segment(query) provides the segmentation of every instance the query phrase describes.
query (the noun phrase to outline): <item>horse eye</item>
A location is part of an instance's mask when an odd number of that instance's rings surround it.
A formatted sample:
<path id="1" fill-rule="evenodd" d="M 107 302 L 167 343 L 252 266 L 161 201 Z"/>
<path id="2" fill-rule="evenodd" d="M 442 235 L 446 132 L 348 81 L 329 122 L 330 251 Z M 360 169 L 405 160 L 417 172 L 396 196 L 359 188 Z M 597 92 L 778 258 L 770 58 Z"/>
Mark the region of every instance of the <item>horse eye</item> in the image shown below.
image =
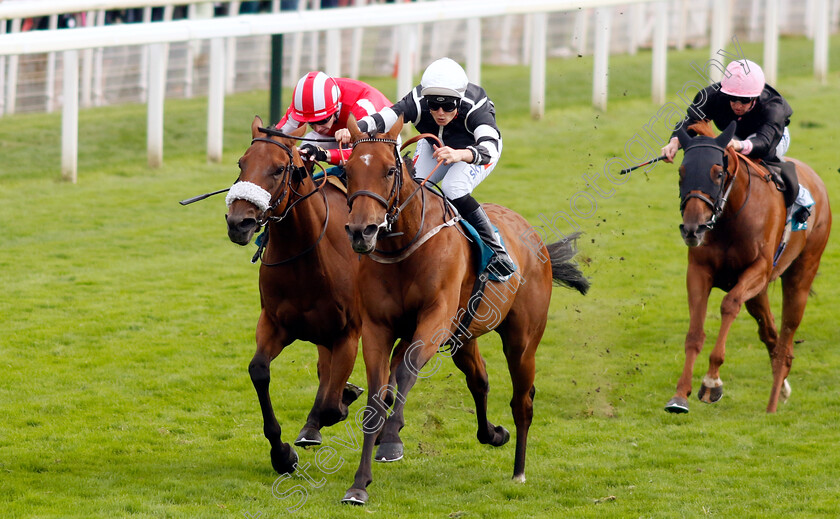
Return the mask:
<path id="1" fill-rule="evenodd" d="M 286 166 L 280 166 L 274 171 L 273 175 L 277 176 L 281 175 L 285 172 L 286 168 Z"/>
<path id="2" fill-rule="evenodd" d="M 390 167 L 386 174 L 386 176 L 388 176 L 389 177 L 394 175 L 395 173 L 396 175 L 397 169 L 394 167 Z"/>

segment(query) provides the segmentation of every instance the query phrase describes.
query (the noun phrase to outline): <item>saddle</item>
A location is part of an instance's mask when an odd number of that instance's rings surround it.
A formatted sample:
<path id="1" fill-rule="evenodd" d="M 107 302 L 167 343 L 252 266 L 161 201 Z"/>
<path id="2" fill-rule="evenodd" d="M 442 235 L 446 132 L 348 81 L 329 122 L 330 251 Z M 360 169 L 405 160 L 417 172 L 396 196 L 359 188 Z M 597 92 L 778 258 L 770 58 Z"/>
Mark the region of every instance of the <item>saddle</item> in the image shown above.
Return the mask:
<path id="1" fill-rule="evenodd" d="M 782 192 L 786 207 L 790 208 L 793 204 L 797 197 L 799 192 L 799 184 L 794 163 L 782 160 L 771 161 L 765 160 L 762 162 L 769 174 L 770 178 L 774 183 L 778 191 Z"/>
<path id="2" fill-rule="evenodd" d="M 340 190 L 346 195 L 347 193 L 347 183 L 346 174 L 343 167 L 339 166 L 334 166 L 326 169 L 327 181 L 332 184 Z M 316 182 L 320 182 L 324 175 L 324 172 L 320 171 L 313 173 L 312 177 Z"/>

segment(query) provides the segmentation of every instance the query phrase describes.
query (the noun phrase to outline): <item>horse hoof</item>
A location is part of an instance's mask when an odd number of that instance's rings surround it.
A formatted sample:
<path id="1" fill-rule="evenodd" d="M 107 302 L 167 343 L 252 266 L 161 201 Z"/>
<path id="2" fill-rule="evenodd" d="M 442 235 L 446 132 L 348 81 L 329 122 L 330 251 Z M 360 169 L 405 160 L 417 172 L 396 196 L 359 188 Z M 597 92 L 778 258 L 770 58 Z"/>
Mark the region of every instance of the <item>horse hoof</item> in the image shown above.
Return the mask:
<path id="1" fill-rule="evenodd" d="M 499 447 L 504 445 L 508 442 L 510 438 L 510 434 L 508 430 L 500 425 L 493 428 L 493 433 L 489 441 L 483 442 L 495 447 Z"/>
<path id="2" fill-rule="evenodd" d="M 781 388 L 780 397 L 783 403 L 785 403 L 791 395 L 792 389 L 787 379 L 785 379 Z"/>
<path id="3" fill-rule="evenodd" d="M 397 461 L 403 458 L 404 451 L 402 442 L 390 442 L 386 443 L 381 443 L 377 449 L 374 459 L 377 462 L 392 462 Z"/>
<path id="4" fill-rule="evenodd" d="M 342 401 L 344 405 L 349 406 L 363 394 L 364 389 L 351 383 L 347 382 L 343 390 L 342 397 Z"/>
<path id="5" fill-rule="evenodd" d="M 304 427 L 297 438 L 294 443 L 295 446 L 305 447 L 321 445 L 322 439 L 320 432 L 316 429 L 308 427 Z"/>
<path id="6" fill-rule="evenodd" d="M 298 456 L 293 448 L 287 444 L 283 444 L 278 448 L 272 447 L 270 453 L 272 466 L 277 473 L 280 474 L 290 473 L 294 472 L 299 459 Z M 285 451 L 284 447 L 288 448 L 288 452 L 283 453 Z"/>
<path id="7" fill-rule="evenodd" d="M 526 482 L 526 478 L 524 473 L 521 474 L 513 475 L 512 480 L 515 482 L 520 483 L 524 483 Z"/>
<path id="8" fill-rule="evenodd" d="M 677 414 L 688 413 L 689 411 L 687 399 L 680 397 L 675 396 L 667 403 L 664 409 L 668 412 Z"/>
<path id="9" fill-rule="evenodd" d="M 342 504 L 348 504 L 352 505 L 359 506 L 365 505 L 368 499 L 368 494 L 365 490 L 350 488 L 346 493 L 344 497 L 341 501 Z"/>
<path id="10" fill-rule="evenodd" d="M 708 387 L 702 384 L 698 394 L 698 399 L 705 403 L 714 403 L 718 401 L 722 398 L 723 392 L 722 386 L 714 387 Z"/>

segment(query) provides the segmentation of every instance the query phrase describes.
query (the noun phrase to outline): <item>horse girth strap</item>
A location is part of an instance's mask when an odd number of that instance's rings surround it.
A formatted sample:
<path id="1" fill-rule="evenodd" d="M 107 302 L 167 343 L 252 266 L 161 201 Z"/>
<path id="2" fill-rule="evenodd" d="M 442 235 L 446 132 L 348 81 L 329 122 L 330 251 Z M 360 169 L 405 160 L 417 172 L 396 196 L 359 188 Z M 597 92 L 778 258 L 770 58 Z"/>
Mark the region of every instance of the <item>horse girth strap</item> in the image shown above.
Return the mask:
<path id="1" fill-rule="evenodd" d="M 467 311 L 462 314 L 462 318 L 457 324 L 455 330 L 445 342 L 441 344 L 438 351 L 447 351 L 448 349 L 454 352 L 458 349 L 455 345 L 456 339 L 461 345 L 463 344 L 462 337 L 469 338 L 471 337 L 468 330 L 474 318 L 475 311 Z M 489 275 L 486 272 L 477 274 L 470 297 L 467 300 L 472 309 L 472 304 L 477 311 L 485 293 L 484 289 L 489 279 Z"/>

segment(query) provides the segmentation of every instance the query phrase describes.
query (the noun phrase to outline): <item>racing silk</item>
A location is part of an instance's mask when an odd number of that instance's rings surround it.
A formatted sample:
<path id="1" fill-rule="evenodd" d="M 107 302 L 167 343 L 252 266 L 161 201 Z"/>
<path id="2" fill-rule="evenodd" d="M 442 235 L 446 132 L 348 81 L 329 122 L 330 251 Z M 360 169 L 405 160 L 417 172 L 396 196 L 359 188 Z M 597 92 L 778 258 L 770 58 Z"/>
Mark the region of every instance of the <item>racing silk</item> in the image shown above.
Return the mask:
<path id="1" fill-rule="evenodd" d="M 719 91 L 721 83 L 716 83 L 698 92 L 687 112 L 687 116 L 682 123 L 686 129 L 692 124 L 700 120 L 712 120 L 718 129 L 725 129 L 732 120 L 737 122 L 735 136 L 742 141 L 746 141 L 744 151 L 749 157 L 771 161 L 776 161 L 776 148 L 781 140 L 793 112 L 786 100 L 772 86 L 766 85 L 761 94 L 755 101 L 753 108 L 742 116 L 738 117 L 731 109 L 728 96 Z"/>
<path id="2" fill-rule="evenodd" d="M 347 123 L 350 113 L 358 120 L 375 113 L 392 104 L 387 97 L 375 88 L 363 82 L 347 78 L 335 78 L 341 92 L 341 101 L 337 119 L 326 136 L 310 131 L 303 137 L 316 139 L 320 138 L 333 137 L 337 130 L 347 128 Z M 348 158 L 353 150 L 350 148 L 339 150 L 337 143 L 327 142 L 315 142 L 328 152 L 328 163 L 337 164 Z M 306 123 L 295 120 L 292 115 L 293 107 L 290 105 L 282 119 L 276 125 L 277 129 L 287 134 L 299 128 Z"/>
<path id="3" fill-rule="evenodd" d="M 495 121 L 495 107 L 482 87 L 469 82 L 463 98 L 461 99 L 456 117 L 447 125 L 439 126 L 429 111 L 427 100 L 421 94 L 421 85 L 417 86 L 396 104 L 377 113 L 361 119 L 358 124 L 361 131 L 369 133 L 381 133 L 389 131 L 401 115 L 406 122 L 411 122 L 420 133 L 429 133 L 437 136 L 444 145 L 456 149 L 468 149 L 474 154 L 471 164 L 484 165 L 497 162 L 500 154 L 500 133 Z M 425 138 L 431 145 L 436 143 L 433 139 Z"/>

